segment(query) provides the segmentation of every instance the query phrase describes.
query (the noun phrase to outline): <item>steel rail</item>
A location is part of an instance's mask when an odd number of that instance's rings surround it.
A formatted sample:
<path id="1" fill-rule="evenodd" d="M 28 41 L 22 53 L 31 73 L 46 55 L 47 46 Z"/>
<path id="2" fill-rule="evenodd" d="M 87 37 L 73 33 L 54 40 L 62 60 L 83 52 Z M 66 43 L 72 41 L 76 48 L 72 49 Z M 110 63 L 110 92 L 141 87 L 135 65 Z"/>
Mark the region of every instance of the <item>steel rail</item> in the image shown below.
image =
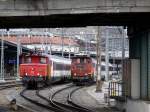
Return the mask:
<path id="1" fill-rule="evenodd" d="M 64 112 L 62 109 L 58 108 L 52 106 L 50 100 L 42 95 L 40 93 L 41 90 L 46 89 L 44 88 L 41 89 L 36 91 L 36 95 L 42 99 L 46 101 L 51 105 L 54 110 L 54 111 L 59 112 Z"/>
<path id="2" fill-rule="evenodd" d="M 22 85 L 21 83 L 19 84 L 9 84 L 5 85 L 7 84 L 3 85 L 0 85 L 0 90 L 2 90 L 15 87 Z"/>
<path id="3" fill-rule="evenodd" d="M 84 88 L 83 87 L 80 87 L 76 88 L 69 93 L 68 95 L 68 99 L 67 100 L 68 104 L 70 104 L 75 107 L 81 112 L 81 111 L 84 112 L 93 112 L 93 111 L 80 105 L 75 103 L 72 98 L 72 95 L 77 91 L 80 89 Z"/>
<path id="4" fill-rule="evenodd" d="M 24 95 L 24 93 L 26 90 L 25 88 L 20 94 L 21 96 L 30 102 L 41 107 L 43 107 L 47 109 L 51 110 L 55 112 L 94 112 L 86 108 L 81 106 L 74 103 L 71 96 L 72 96 L 73 93 L 82 88 L 84 87 L 79 87 L 74 89 L 69 93 L 67 97 L 67 102 L 65 102 L 69 104 L 66 104 L 59 102 L 55 100 L 54 101 L 54 96 L 55 98 L 56 94 L 60 94 L 60 92 L 64 91 L 70 88 L 75 87 L 74 85 L 70 85 L 68 86 L 58 90 L 54 93 L 48 98 L 47 98 L 44 96 L 40 94 L 40 91 L 45 89 L 48 87 L 45 87 L 41 88 L 36 91 L 36 95 L 40 98 L 48 102 L 51 105 L 46 105 L 38 102 L 38 101 L 32 99 Z"/>
<path id="5" fill-rule="evenodd" d="M 57 94 L 58 94 L 63 91 L 70 88 L 74 87 L 74 85 L 70 85 L 70 86 L 60 89 L 53 94 L 49 97 L 50 104 L 55 107 L 61 109 L 66 112 L 70 112 L 74 110 L 71 110 L 75 108 L 69 105 L 67 105 L 65 104 L 54 100 L 54 98 L 56 95 Z"/>
<path id="6" fill-rule="evenodd" d="M 36 91 L 37 96 L 38 96 L 43 99 L 47 101 L 50 105 L 60 110 L 65 112 L 70 112 L 70 110 L 68 111 L 68 109 L 71 109 L 71 110 L 75 108 L 74 107 L 67 105 L 64 104 L 53 100 L 54 97 L 57 93 L 58 91 L 58 93 L 62 91 L 63 91 L 63 90 L 68 88 L 68 89 L 72 87 L 74 85 L 66 85 L 69 86 L 61 89 L 60 89 L 53 94 L 53 95 L 48 98 L 47 98 L 44 96 L 40 94 L 40 91 L 46 88 L 41 89 Z M 67 109 L 64 109 L 64 107 L 67 108 Z M 53 97 L 53 98 L 52 99 L 52 97 Z"/>
<path id="7" fill-rule="evenodd" d="M 21 83 L 21 81 L 11 80 L 13 81 L 10 81 L 0 82 L 0 85 L 11 84 L 17 83 Z"/>
<path id="8" fill-rule="evenodd" d="M 67 99 L 67 103 L 69 104 L 65 104 L 54 100 L 55 95 L 58 94 L 63 91 L 70 88 L 74 87 L 76 86 L 72 85 L 61 89 L 57 91 L 50 97 L 50 101 L 52 105 L 58 108 L 65 110 L 65 112 L 67 112 L 71 112 L 69 111 L 68 110 L 70 110 L 74 112 L 94 112 L 84 107 L 82 107 L 78 105 L 73 102 L 71 97 L 73 93 L 79 89 L 83 88 L 84 87 L 80 87 L 76 88 L 68 94 Z M 66 110 L 63 108 L 67 108 L 67 110 L 67 111 Z"/>
<path id="9" fill-rule="evenodd" d="M 47 109 L 55 112 L 65 112 L 61 110 L 57 110 L 59 109 L 52 107 L 51 106 L 40 103 L 39 102 L 28 97 L 24 95 L 25 91 L 27 91 L 27 89 L 24 89 L 20 94 L 23 98 L 32 103 L 36 105 Z"/>

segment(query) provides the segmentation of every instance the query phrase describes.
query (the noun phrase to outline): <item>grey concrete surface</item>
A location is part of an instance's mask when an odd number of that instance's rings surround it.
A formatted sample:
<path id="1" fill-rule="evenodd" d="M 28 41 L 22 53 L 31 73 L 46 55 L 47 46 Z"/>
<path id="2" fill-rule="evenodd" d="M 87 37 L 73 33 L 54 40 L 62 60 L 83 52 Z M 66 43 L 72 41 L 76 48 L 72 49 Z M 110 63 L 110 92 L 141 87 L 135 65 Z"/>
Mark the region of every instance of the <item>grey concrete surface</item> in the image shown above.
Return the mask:
<path id="1" fill-rule="evenodd" d="M 95 112 L 120 112 L 117 108 L 113 107 L 113 108 L 109 106 L 108 105 L 108 104 L 104 102 L 103 96 L 101 95 L 103 95 L 102 93 L 104 92 L 100 93 L 96 93 L 99 94 L 101 94 L 94 97 L 92 96 L 95 95 L 97 94 L 95 94 L 93 94 L 93 91 L 96 88 L 95 85 L 92 86 L 86 88 L 80 89 L 81 90 L 75 92 L 72 97 L 75 103 L 80 104 L 80 105 L 90 109 L 94 111 Z M 100 98 L 96 99 L 96 97 L 102 97 Z M 90 94 L 89 93 L 89 92 L 92 93 L 93 95 Z M 83 96 L 79 98 L 78 98 L 79 96 Z"/>
<path id="2" fill-rule="evenodd" d="M 20 91 L 16 88 L 18 87 L 14 87 L 14 88 L 5 89 L 0 91 L 0 112 L 14 112 L 14 110 L 11 108 L 10 102 L 8 98 L 8 97 L 10 94 L 11 92 L 11 94 L 16 93 L 13 91 L 18 91 L 16 92 Z M 21 107 L 19 107 L 18 110 L 15 111 L 16 112 L 27 112 L 27 110 Z"/>
<path id="3" fill-rule="evenodd" d="M 143 25 L 144 23 L 146 26 L 149 21 L 150 11 L 150 1 L 148 0 L 0 0 L 0 28 L 29 28 L 58 27 L 82 27 L 87 26 L 108 25 L 123 25 L 123 26 L 140 23 Z"/>
<path id="4" fill-rule="evenodd" d="M 150 10 L 150 1 L 148 0 L 0 0 L 0 16 L 32 16 L 57 14 L 67 14 L 86 13 L 97 13 L 97 12 L 101 13 L 103 12 L 108 13 L 112 12 L 116 13 L 121 12 L 149 12 Z"/>

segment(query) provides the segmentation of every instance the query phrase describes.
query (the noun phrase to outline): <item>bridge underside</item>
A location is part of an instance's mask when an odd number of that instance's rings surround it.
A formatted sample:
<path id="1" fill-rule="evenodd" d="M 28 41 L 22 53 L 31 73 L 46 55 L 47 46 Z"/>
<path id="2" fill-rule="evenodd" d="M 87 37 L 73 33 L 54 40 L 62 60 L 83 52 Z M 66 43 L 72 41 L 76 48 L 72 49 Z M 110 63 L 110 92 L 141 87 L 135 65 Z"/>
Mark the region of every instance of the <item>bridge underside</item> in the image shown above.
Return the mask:
<path id="1" fill-rule="evenodd" d="M 99 25 L 102 26 L 108 25 L 109 26 L 127 26 L 140 25 L 145 26 L 149 24 L 150 22 L 150 13 L 146 13 L 140 12 L 142 13 L 137 13 L 133 12 L 135 13 L 91 13 L 83 14 L 85 13 L 79 14 L 58 14 L 42 16 L 10 16 L 0 17 L 0 28 L 34 28 L 53 27 L 80 27 L 91 26 L 95 26 Z"/>

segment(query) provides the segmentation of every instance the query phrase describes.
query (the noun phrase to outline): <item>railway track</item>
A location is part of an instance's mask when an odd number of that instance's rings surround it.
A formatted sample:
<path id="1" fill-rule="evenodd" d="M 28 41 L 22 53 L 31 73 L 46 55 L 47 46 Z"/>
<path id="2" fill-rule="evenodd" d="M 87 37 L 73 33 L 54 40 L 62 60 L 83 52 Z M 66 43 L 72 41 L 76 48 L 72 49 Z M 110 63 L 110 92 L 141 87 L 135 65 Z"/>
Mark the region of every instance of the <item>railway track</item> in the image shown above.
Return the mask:
<path id="1" fill-rule="evenodd" d="M 50 96 L 49 101 L 50 99 L 50 104 L 53 106 L 62 110 L 65 112 L 73 112 L 77 109 L 72 106 L 68 105 L 63 102 L 63 103 L 59 101 L 54 100 L 55 96 L 61 93 L 61 92 L 65 92 L 63 91 L 70 89 L 74 87 L 74 85 L 69 85 L 71 86 L 68 86 L 64 88 L 58 90 L 53 94 Z M 65 101 L 65 99 L 67 103 L 67 96 L 66 99 L 61 98 Z M 65 97 L 65 96 L 64 95 L 64 97 Z"/>
<path id="2" fill-rule="evenodd" d="M 47 104 L 43 104 L 43 103 L 38 101 L 38 99 L 36 99 L 36 100 L 32 98 L 34 96 L 30 95 L 30 96 L 25 95 L 25 92 L 29 91 L 26 89 L 24 89 L 20 94 L 23 98 L 32 103 L 38 106 L 46 109 L 50 111 L 51 112 L 65 112 L 63 111 L 58 109 Z M 41 96 L 37 95 L 39 90 L 37 90 L 36 92 L 35 90 L 35 95 L 36 95 L 40 98 L 41 98 L 46 101 L 48 102 L 48 100 Z M 44 88 L 43 87 L 43 89 L 44 89 Z"/>
<path id="3" fill-rule="evenodd" d="M 50 98 L 50 100 L 51 104 L 57 108 L 59 108 L 65 111 L 69 112 L 73 111 L 71 112 L 94 112 L 86 108 L 76 104 L 75 102 L 74 104 L 72 97 L 70 97 L 74 94 L 73 93 L 82 88 L 84 87 L 77 87 L 73 85 L 70 86 L 66 87 L 59 90 L 54 93 Z M 63 97 L 65 97 L 66 102 L 63 101 L 63 103 L 59 101 L 53 99 L 57 96 L 56 95 L 60 94 L 65 91 L 68 91 L 69 89 L 68 95 L 67 93 L 67 97 L 66 98 L 63 94 Z"/>
<path id="4" fill-rule="evenodd" d="M 29 95 L 25 95 L 25 91 L 26 92 L 31 90 L 24 89 L 20 94 L 23 98 L 32 103 L 38 106 L 46 109 L 52 112 L 67 112 L 59 108 L 57 108 L 53 106 L 52 105 L 49 99 L 44 96 L 40 95 L 39 93 L 40 91 L 48 88 L 49 87 L 41 87 L 43 88 L 38 88 L 40 89 L 36 90 L 34 95 L 35 95 L 39 98 L 39 99 L 38 99 L 33 99 L 33 97 L 32 99 L 33 95 L 27 96 Z M 39 101 L 40 98 L 41 99 L 44 99 L 42 100 L 48 102 L 48 104 L 44 104 L 40 102 Z"/>
<path id="5" fill-rule="evenodd" d="M 67 100 L 68 104 L 69 104 L 75 107 L 80 111 L 85 112 L 93 112 L 93 111 L 87 108 L 75 103 L 73 100 L 72 95 L 77 91 L 80 89 L 84 88 L 83 87 L 79 87 L 74 89 L 68 94 L 68 99 Z"/>
<path id="6" fill-rule="evenodd" d="M 72 96 L 74 93 L 75 92 L 84 87 L 77 87 L 72 84 L 70 85 L 64 85 L 66 86 L 62 88 L 57 90 L 53 93 L 47 97 L 41 94 L 40 95 L 40 91 L 45 90 L 43 89 L 48 89 L 50 88 L 46 87 L 41 88 L 40 89 L 35 91 L 35 95 L 40 99 L 33 99 L 33 95 L 27 96 L 25 93 L 25 92 L 30 90 L 25 89 L 19 94 L 25 99 L 34 104 L 38 106 L 46 109 L 51 111 L 52 112 L 94 112 L 90 110 L 75 103 L 74 102 Z M 57 99 L 56 96 L 59 96 L 57 95 L 64 96 L 62 99 L 63 100 L 62 102 L 60 101 L 55 100 Z M 38 100 L 41 99 L 47 102 L 47 105 L 46 103 L 42 103 L 42 102 Z M 55 86 L 52 88 L 49 89 L 51 90 L 56 87 Z M 65 92 L 65 95 L 64 94 Z"/>
<path id="7" fill-rule="evenodd" d="M 14 84 L 12 83 L 8 83 L 0 84 L 0 90 L 2 90 L 14 87 L 22 85 L 22 83 L 20 82 L 18 82 Z"/>

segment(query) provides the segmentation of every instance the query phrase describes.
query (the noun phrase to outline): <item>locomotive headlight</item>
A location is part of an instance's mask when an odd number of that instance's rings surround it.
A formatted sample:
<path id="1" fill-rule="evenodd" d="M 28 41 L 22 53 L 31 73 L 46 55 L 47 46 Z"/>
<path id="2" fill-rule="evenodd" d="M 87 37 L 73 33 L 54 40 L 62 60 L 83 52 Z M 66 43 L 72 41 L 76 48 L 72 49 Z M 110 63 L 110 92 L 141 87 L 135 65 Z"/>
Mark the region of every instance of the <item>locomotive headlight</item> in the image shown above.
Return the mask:
<path id="1" fill-rule="evenodd" d="M 29 74 L 25 73 L 26 76 Z"/>
<path id="2" fill-rule="evenodd" d="M 86 76 L 89 74 L 85 73 L 85 77 Z"/>
<path id="3" fill-rule="evenodd" d="M 36 74 L 39 76 L 39 73 Z"/>
<path id="4" fill-rule="evenodd" d="M 74 73 L 74 76 L 76 76 L 76 73 Z"/>

